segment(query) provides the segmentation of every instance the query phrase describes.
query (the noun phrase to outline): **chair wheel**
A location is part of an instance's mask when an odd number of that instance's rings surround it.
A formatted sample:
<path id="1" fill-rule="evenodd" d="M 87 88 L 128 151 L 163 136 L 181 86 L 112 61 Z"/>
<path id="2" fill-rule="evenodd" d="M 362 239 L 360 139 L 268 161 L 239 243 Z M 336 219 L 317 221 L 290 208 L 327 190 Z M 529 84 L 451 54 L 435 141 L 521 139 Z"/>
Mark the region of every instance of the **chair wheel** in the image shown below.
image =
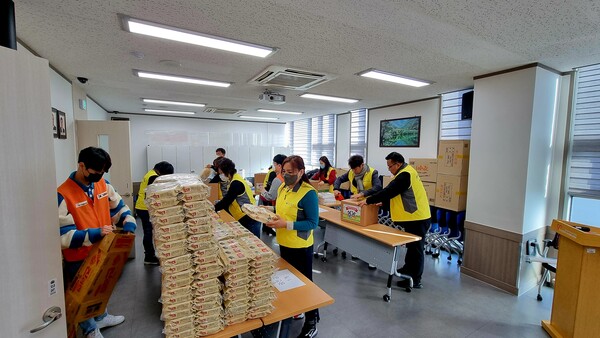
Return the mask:
<path id="1" fill-rule="evenodd" d="M 457 265 L 462 265 L 462 259 L 459 259 L 457 263 L 459 264 Z"/>
<path id="2" fill-rule="evenodd" d="M 337 248 L 332 251 L 332 252 L 334 256 L 337 256 L 338 254 L 338 249 Z"/>
<path id="3" fill-rule="evenodd" d="M 327 262 L 327 258 L 326 257 L 322 257 L 321 260 L 323 262 Z"/>
<path id="4" fill-rule="evenodd" d="M 432 256 L 434 258 L 438 258 L 440 254 L 438 253 L 433 253 Z"/>
<path id="5" fill-rule="evenodd" d="M 410 293 L 411 293 L 412 289 L 413 288 L 407 287 L 405 288 L 405 292 Z"/>
<path id="6" fill-rule="evenodd" d="M 383 297 L 383 300 L 386 302 L 390 302 L 391 298 L 389 295 L 385 294 Z"/>
<path id="7" fill-rule="evenodd" d="M 345 259 L 346 259 L 347 255 L 345 251 L 341 253 L 341 257 Z"/>
<path id="8" fill-rule="evenodd" d="M 537 301 L 542 301 L 543 299 L 543 298 L 539 293 L 537 296 Z"/>
<path id="9" fill-rule="evenodd" d="M 426 256 L 427 255 L 431 255 L 433 252 L 430 250 L 426 250 L 428 251 L 425 251 Z"/>
<path id="10" fill-rule="evenodd" d="M 316 260 L 319 256 L 318 253 L 314 253 L 314 257 Z"/>

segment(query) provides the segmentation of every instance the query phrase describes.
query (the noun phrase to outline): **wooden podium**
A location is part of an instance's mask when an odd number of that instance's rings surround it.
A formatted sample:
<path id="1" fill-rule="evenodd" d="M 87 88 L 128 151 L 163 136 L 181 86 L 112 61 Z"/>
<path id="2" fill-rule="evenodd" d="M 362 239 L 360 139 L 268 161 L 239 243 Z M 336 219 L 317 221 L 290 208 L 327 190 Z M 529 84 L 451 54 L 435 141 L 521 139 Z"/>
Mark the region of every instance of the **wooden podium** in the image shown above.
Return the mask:
<path id="1" fill-rule="evenodd" d="M 600 228 L 564 221 L 554 220 L 550 227 L 560 235 L 554 296 L 550 321 L 542 320 L 542 326 L 553 338 L 564 337 L 597 337 L 600 331 L 600 293 L 597 286 L 600 282 Z M 584 227 L 589 228 L 590 232 L 584 232 L 576 227 Z"/>

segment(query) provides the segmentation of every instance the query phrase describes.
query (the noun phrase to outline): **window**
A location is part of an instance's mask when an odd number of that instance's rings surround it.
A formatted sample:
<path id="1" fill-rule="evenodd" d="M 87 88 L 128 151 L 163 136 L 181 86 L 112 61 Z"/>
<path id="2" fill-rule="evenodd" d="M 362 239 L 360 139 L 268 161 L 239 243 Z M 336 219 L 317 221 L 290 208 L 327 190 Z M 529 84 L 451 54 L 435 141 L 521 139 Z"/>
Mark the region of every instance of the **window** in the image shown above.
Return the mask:
<path id="1" fill-rule="evenodd" d="M 366 158 L 367 140 L 367 116 L 368 112 L 367 109 L 360 109 L 358 110 L 351 111 L 350 134 L 350 155 L 360 155 L 364 158 Z"/>
<path id="2" fill-rule="evenodd" d="M 469 140 L 471 136 L 471 119 L 462 120 L 462 96 L 463 94 L 473 90 L 474 89 L 466 89 L 464 90 L 443 94 L 442 95 L 442 103 L 440 121 L 440 140 Z"/>
<path id="3" fill-rule="evenodd" d="M 600 64 L 580 68 L 576 73 L 574 95 L 573 115 L 571 121 L 571 140 L 569 162 L 568 194 L 571 198 L 570 220 L 575 221 L 590 220 L 592 215 L 597 215 L 597 211 L 600 204 Z"/>
<path id="4" fill-rule="evenodd" d="M 312 150 L 310 159 L 310 163 L 305 163 L 314 166 L 319 166 L 319 159 L 321 156 L 325 156 L 329 159 L 330 163 L 335 163 L 334 153 L 335 155 L 335 115 L 326 115 L 323 116 L 312 118 L 312 139 L 311 148 Z"/>
<path id="5" fill-rule="evenodd" d="M 304 160 L 306 166 L 319 166 L 319 158 L 322 156 L 327 156 L 330 162 L 334 163 L 335 145 L 335 115 L 327 115 L 318 117 L 294 121 L 289 123 L 289 145 L 293 155 L 301 156 Z"/>

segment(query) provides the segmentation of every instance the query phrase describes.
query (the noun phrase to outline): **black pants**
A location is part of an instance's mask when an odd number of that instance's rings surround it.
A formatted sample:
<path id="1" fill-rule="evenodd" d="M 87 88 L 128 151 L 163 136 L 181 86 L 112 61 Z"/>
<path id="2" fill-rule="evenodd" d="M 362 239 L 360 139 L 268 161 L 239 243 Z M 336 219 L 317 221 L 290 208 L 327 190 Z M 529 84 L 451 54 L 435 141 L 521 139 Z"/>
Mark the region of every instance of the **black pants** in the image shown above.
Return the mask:
<path id="1" fill-rule="evenodd" d="M 401 226 L 406 232 L 422 237 L 420 241 L 409 243 L 406 245 L 407 249 L 404 266 L 400 269 L 401 273 L 411 276 L 415 284 L 420 283 L 424 268 L 424 251 L 425 237 L 430 225 L 430 219 L 425 220 L 400 222 L 394 222 L 396 226 Z"/>
<path id="2" fill-rule="evenodd" d="M 155 251 L 153 242 L 153 238 L 152 225 L 149 216 L 149 211 L 145 210 L 136 209 L 136 213 L 140 218 L 142 222 L 143 232 L 143 242 L 144 250 L 146 258 L 150 258 L 155 256 Z"/>

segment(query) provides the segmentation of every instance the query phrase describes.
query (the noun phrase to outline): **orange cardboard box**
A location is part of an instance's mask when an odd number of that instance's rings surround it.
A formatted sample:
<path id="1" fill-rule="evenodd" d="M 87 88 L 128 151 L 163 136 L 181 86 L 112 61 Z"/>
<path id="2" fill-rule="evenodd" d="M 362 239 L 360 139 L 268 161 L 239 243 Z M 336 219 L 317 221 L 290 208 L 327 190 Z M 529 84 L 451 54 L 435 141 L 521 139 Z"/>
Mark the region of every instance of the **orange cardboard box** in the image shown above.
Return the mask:
<path id="1" fill-rule="evenodd" d="M 219 200 L 218 193 L 220 188 L 219 183 L 209 183 L 208 185 L 210 188 L 210 194 L 208 198 L 209 201 L 213 204 L 215 204 L 215 201 Z"/>
<path id="2" fill-rule="evenodd" d="M 466 140 L 444 140 L 439 142 L 439 148 L 437 166 L 437 173 L 440 174 L 463 176 L 468 175 L 470 150 L 470 141 Z"/>
<path id="3" fill-rule="evenodd" d="M 94 246 L 78 271 L 73 281 L 66 290 L 66 311 L 69 337 L 74 337 L 73 329 L 77 329 L 77 324 L 83 320 L 102 314 L 105 310 L 107 304 L 132 248 L 135 240 L 135 235 L 116 231 L 107 235 L 98 243 Z"/>
<path id="4" fill-rule="evenodd" d="M 328 192 L 329 190 L 329 184 L 325 184 L 319 185 L 319 181 L 317 180 L 310 180 L 310 184 L 319 192 Z"/>
<path id="5" fill-rule="evenodd" d="M 348 199 L 341 201 L 341 220 L 363 226 L 365 226 L 379 223 L 378 222 L 378 218 L 379 206 L 375 205 L 365 205 L 361 207 L 358 206 L 358 201 Z"/>
<path id="6" fill-rule="evenodd" d="M 420 177 L 423 182 L 436 182 L 437 174 L 437 158 L 410 158 L 409 164 L 416 170 Z"/>
<path id="7" fill-rule="evenodd" d="M 466 205 L 468 182 L 468 176 L 459 176 L 438 174 L 436 185 L 435 206 L 441 208 L 458 212 L 466 210 Z"/>

